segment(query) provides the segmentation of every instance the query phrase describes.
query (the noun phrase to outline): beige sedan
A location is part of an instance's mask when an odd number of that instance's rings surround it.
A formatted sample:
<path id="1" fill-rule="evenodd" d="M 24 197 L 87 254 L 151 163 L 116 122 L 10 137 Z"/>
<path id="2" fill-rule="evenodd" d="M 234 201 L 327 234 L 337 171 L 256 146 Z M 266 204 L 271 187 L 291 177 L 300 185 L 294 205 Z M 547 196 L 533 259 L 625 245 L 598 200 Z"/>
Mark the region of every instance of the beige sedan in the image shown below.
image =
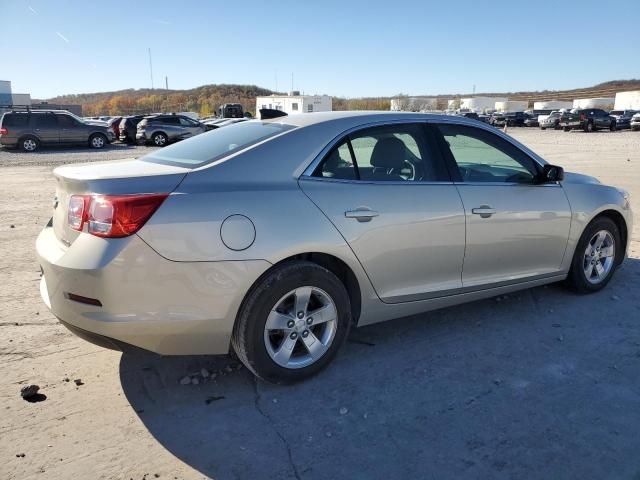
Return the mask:
<path id="1" fill-rule="evenodd" d="M 459 117 L 381 112 L 334 112 L 288 116 L 266 121 L 249 121 L 215 130 L 133 160 L 55 169 L 57 185 L 53 217 L 36 242 L 43 273 L 41 292 L 43 300 L 62 323 L 82 337 L 113 348 L 129 344 L 162 354 L 227 354 L 232 347 L 245 365 L 259 377 L 272 382 L 294 382 L 318 372 L 332 360 L 352 328 L 562 280 L 579 293 L 589 293 L 603 288 L 625 257 L 632 218 L 628 193 L 584 175 L 564 173 L 510 137 L 483 123 Z"/>

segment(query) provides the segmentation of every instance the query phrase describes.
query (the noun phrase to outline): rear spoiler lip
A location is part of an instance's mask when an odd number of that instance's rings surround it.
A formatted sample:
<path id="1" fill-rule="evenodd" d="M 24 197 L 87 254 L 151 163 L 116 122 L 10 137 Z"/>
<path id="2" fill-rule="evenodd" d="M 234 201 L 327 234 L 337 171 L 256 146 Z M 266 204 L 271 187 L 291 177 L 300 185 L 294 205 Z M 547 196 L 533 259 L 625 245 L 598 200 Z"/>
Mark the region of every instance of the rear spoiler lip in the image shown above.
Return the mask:
<path id="1" fill-rule="evenodd" d="M 263 108 L 259 110 L 261 120 L 265 120 L 287 116 L 289 115 L 287 113 L 280 110 Z"/>

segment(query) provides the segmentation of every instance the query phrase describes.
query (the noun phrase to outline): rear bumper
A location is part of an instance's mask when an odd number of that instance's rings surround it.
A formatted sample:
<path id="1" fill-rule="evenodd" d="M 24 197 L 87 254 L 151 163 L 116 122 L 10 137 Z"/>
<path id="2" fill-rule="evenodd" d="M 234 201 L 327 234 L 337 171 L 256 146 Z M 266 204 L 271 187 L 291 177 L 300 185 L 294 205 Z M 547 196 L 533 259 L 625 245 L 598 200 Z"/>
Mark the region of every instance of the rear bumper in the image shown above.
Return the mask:
<path id="1" fill-rule="evenodd" d="M 124 343 L 165 355 L 196 354 L 225 354 L 229 352 L 230 338 L 237 312 L 245 294 L 253 283 L 270 265 L 267 261 L 175 262 L 162 258 L 136 235 L 121 239 L 103 239 L 82 233 L 68 248 L 56 238 L 53 228 L 47 227 L 40 234 L 36 243 L 38 259 L 43 271 L 40 290 L 43 301 L 57 318 L 75 333 L 95 343 L 112 348 Z M 99 300 L 101 307 L 69 299 L 69 294 Z"/>

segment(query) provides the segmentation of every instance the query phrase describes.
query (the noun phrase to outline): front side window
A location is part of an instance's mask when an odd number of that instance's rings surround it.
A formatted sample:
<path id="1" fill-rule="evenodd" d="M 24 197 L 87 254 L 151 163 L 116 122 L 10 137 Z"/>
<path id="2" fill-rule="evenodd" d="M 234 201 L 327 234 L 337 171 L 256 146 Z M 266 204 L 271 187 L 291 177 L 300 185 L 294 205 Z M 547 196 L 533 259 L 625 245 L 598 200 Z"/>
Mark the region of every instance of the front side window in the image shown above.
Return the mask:
<path id="1" fill-rule="evenodd" d="M 74 128 L 77 126 L 77 122 L 71 117 L 67 115 L 57 115 L 58 121 L 60 128 Z"/>
<path id="2" fill-rule="evenodd" d="M 442 134 L 460 174 L 461 180 L 465 182 L 494 182 L 517 183 L 534 183 L 538 173 L 537 168 L 534 161 L 513 145 L 493 133 L 477 128 L 455 125 L 443 125 L 438 128 Z"/>
<path id="3" fill-rule="evenodd" d="M 424 126 L 419 124 L 393 125 L 369 128 L 350 134 L 337 145 L 323 160 L 313 175 L 317 177 L 381 182 L 436 181 L 447 181 L 448 177 L 430 148 L 426 141 Z"/>
<path id="4" fill-rule="evenodd" d="M 181 126 L 190 127 L 194 127 L 196 124 L 196 122 L 192 121 L 192 120 L 185 117 L 180 117 L 179 119 Z"/>

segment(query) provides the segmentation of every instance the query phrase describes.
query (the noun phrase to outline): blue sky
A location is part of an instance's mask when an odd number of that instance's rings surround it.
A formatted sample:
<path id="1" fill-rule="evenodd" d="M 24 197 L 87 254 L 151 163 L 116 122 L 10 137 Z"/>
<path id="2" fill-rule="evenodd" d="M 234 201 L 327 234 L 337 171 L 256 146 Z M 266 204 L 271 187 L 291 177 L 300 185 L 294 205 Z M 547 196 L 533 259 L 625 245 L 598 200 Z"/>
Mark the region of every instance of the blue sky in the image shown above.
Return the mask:
<path id="1" fill-rule="evenodd" d="M 475 84 L 477 92 L 575 88 L 615 79 L 640 78 L 640 0 L 592 1 L 513 0 L 423 1 L 416 0 L 268 1 L 113 0 L 92 1 L 0 0 L 0 29 L 1 35 L 0 79 L 12 81 L 14 93 L 31 93 L 33 98 L 46 98 L 61 94 L 150 87 L 147 47 L 152 49 L 155 86 L 163 86 L 165 75 L 169 77 L 169 88 L 189 88 L 212 83 L 254 84 L 272 89 L 289 90 L 293 71 L 295 90 L 349 97 L 394 95 L 398 93 L 421 94 L 470 93 Z"/>

